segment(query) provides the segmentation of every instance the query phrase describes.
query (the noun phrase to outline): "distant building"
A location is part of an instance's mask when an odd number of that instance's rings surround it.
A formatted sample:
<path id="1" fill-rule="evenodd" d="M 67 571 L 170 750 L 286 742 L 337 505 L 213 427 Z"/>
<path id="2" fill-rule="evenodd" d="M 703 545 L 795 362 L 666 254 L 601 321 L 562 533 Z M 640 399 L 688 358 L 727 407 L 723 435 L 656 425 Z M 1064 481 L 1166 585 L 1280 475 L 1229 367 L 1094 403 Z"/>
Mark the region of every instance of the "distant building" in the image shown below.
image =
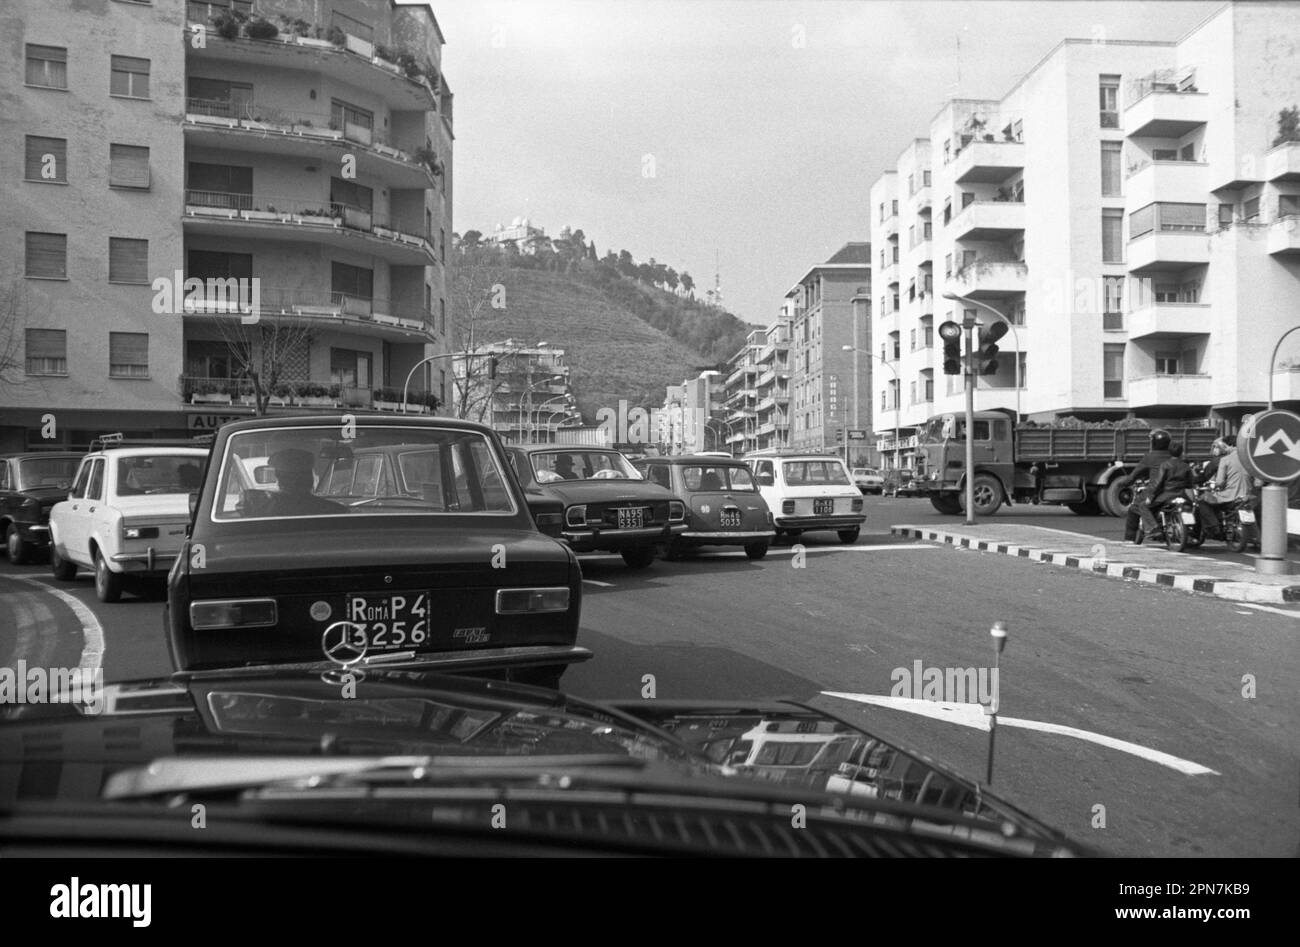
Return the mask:
<path id="1" fill-rule="evenodd" d="M 724 377 L 717 370 L 708 370 L 700 373 L 697 377 L 684 380 L 680 385 L 668 386 L 664 405 L 659 414 L 659 426 L 666 454 L 685 454 L 708 450 L 723 450 L 726 442 L 728 427 L 723 421 L 725 396 Z"/>
<path id="2" fill-rule="evenodd" d="M 489 424 L 509 443 L 547 443 L 555 440 L 557 431 L 566 424 L 573 425 L 579 418 L 564 349 L 547 346 L 528 346 L 508 340 L 477 347 L 472 358 L 455 358 L 453 404 L 466 418 Z M 487 363 L 488 358 L 497 358 L 496 378 L 490 378 Z"/>
<path id="3" fill-rule="evenodd" d="M 491 245 L 500 246 L 512 241 L 520 253 L 531 255 L 536 253 L 537 249 L 536 242 L 539 238 L 545 238 L 545 232 L 543 228 L 532 226 L 528 218 L 520 216 L 513 219 L 509 225 L 497 224 L 492 234 L 485 237 L 485 241 Z"/>

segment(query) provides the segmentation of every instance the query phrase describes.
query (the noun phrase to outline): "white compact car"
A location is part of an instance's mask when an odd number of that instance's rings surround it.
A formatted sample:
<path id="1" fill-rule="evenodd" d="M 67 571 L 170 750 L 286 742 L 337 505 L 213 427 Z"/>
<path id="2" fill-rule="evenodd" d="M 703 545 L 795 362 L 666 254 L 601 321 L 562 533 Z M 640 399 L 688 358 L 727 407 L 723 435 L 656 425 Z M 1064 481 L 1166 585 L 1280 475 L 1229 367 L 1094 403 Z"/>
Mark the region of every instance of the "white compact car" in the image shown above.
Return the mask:
<path id="1" fill-rule="evenodd" d="M 788 535 L 793 537 L 810 530 L 835 530 L 843 543 L 855 543 L 865 518 L 862 494 L 840 458 L 832 455 L 810 454 L 777 454 L 755 453 L 744 458 L 753 470 L 762 496 L 772 513 L 777 536 Z"/>
<path id="2" fill-rule="evenodd" d="M 54 577 L 65 581 L 73 579 L 80 567 L 94 570 L 96 594 L 103 603 L 120 599 L 124 577 L 165 578 L 183 542 L 190 516 L 189 494 L 199 489 L 207 449 L 181 447 L 107 447 L 92 451 L 83 458 L 67 500 L 56 503 L 50 511 L 51 563 Z"/>

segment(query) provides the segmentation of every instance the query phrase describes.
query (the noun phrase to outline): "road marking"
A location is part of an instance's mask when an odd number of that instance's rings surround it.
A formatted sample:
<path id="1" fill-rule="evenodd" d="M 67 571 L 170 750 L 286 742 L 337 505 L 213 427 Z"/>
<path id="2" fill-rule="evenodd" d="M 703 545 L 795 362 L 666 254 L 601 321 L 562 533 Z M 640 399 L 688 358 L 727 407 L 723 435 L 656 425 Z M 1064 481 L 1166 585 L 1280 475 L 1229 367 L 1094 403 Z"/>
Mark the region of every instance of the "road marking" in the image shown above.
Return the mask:
<path id="1" fill-rule="evenodd" d="M 942 547 L 925 545 L 915 545 L 908 543 L 898 544 L 826 546 L 804 546 L 803 553 L 875 552 L 888 550 L 895 551 L 911 551 L 937 549 Z M 700 552 L 700 558 L 740 557 L 747 555 L 742 551 L 708 552 Z M 769 555 L 793 555 L 796 551 L 791 547 L 769 548 Z"/>
<path id="2" fill-rule="evenodd" d="M 66 591 L 23 576 L 10 575 L 3 578 L 30 586 L 46 593 L 54 595 L 70 609 L 81 623 L 84 643 L 79 665 L 83 669 L 94 671 L 101 668 L 105 646 L 102 626 L 95 615 L 86 605 Z"/>
<path id="3" fill-rule="evenodd" d="M 1215 771 L 1201 765 L 1142 745 L 1073 727 L 999 715 L 998 726 L 1016 727 L 1071 737 L 1127 753 L 1172 769 L 1187 775 L 1221 775 Z M 822 692 L 826 696 L 865 703 L 924 716 L 986 731 L 989 729 L 988 718 L 980 704 L 922 700 L 880 695 Z"/>
<path id="4" fill-rule="evenodd" d="M 1300 610 L 1291 610 L 1259 604 L 1251 603 L 1240 603 L 1243 607 L 1272 613 L 1296 619 L 1300 619 Z M 1240 612 L 1240 614 L 1248 614 L 1248 612 Z"/>
<path id="5" fill-rule="evenodd" d="M 590 584 L 601 587 L 614 587 L 614 583 L 606 582 L 585 578 L 581 581 L 586 584 Z"/>

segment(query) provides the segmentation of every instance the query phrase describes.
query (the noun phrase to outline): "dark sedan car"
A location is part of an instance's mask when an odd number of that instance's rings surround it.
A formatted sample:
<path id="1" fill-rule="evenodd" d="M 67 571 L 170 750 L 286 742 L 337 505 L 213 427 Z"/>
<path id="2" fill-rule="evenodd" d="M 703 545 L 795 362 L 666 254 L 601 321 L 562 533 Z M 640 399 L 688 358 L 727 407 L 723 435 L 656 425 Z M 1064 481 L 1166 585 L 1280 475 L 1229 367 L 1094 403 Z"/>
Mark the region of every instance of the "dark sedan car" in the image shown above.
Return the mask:
<path id="1" fill-rule="evenodd" d="M 406 670 L 369 671 L 350 693 L 311 672 L 263 669 L 190 680 L 116 683 L 94 693 L 95 705 L 0 706 L 0 779 L 0 855 L 426 855 L 482 857 L 529 855 L 672 855 L 770 857 L 871 857 L 1070 856 L 1089 852 L 974 782 L 820 709 L 785 701 L 594 703 L 543 689 Z M 192 825 L 198 810 L 205 814 L 201 832 Z"/>
<path id="2" fill-rule="evenodd" d="M 565 507 L 562 537 L 576 552 L 608 551 L 620 553 L 629 568 L 643 568 L 653 562 L 658 549 L 686 531 L 686 507 L 682 500 L 664 487 L 645 481 L 629 460 L 616 450 L 595 447 L 550 445 L 542 447 L 510 447 L 511 460 L 526 492 L 530 495 L 559 499 Z"/>
<path id="3" fill-rule="evenodd" d="M 347 415 L 253 419 L 224 425 L 217 434 L 200 493 L 195 496 L 190 538 L 169 577 L 167 628 L 173 660 L 179 672 L 264 664 L 322 664 L 343 672 L 383 664 L 414 662 L 458 670 L 489 671 L 532 682 L 554 684 L 567 664 L 590 655 L 575 644 L 580 616 L 581 576 L 576 557 L 563 544 L 539 532 L 495 433 L 483 425 L 443 418 Z"/>
<path id="4" fill-rule="evenodd" d="M 70 452 L 34 452 L 0 456 L 0 535 L 4 536 L 6 551 L 11 562 L 17 565 L 27 561 L 36 553 L 48 550 L 50 542 L 49 518 L 50 508 L 67 497 L 83 454 Z"/>
<path id="5" fill-rule="evenodd" d="M 771 514 L 757 487 L 749 467 L 743 460 L 695 455 L 645 458 L 635 463 L 648 481 L 665 487 L 687 501 L 687 530 L 672 541 L 667 550 L 668 558 L 678 558 L 693 548 L 718 545 L 741 545 L 750 559 L 757 560 L 764 557 L 775 534 Z"/>

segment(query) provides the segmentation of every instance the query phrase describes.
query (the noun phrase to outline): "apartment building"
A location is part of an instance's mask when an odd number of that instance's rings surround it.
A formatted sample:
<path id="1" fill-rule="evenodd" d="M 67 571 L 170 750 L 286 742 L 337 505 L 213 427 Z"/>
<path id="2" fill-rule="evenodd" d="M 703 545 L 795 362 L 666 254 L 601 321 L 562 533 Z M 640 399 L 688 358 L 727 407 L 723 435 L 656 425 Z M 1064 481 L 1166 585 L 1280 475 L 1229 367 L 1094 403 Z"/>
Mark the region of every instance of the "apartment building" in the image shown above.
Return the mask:
<path id="1" fill-rule="evenodd" d="M 726 376 L 715 370 L 704 370 L 694 378 L 685 379 L 680 385 L 667 386 L 664 404 L 658 414 L 657 426 L 660 433 L 661 449 L 667 454 L 686 454 L 727 449 L 729 428 L 725 421 L 727 411 Z"/>
<path id="2" fill-rule="evenodd" d="M 184 434 L 253 412 L 257 388 L 271 398 L 271 411 L 388 407 L 414 368 L 410 400 L 421 411 L 446 402 L 449 363 L 423 359 L 448 354 L 444 270 L 452 197 L 452 96 L 440 69 L 443 38 L 431 8 L 381 0 L 184 2 L 175 0 L 81 4 L 20 0 L 16 18 L 23 35 L 0 51 L 0 65 L 13 79 L 5 110 L 10 166 L 24 171 L 0 196 L 2 259 L 19 262 L 5 282 L 22 301 L 22 364 L 4 393 L 3 447 L 82 445 L 104 430 L 143 436 Z"/>
<path id="3" fill-rule="evenodd" d="M 871 243 L 848 242 L 827 261 L 810 267 L 785 296 L 791 313 L 790 447 L 797 450 L 842 450 L 850 439 L 849 431 L 872 430 L 871 398 L 873 369 L 871 356 Z"/>
<path id="4" fill-rule="evenodd" d="M 738 455 L 756 449 L 758 437 L 758 378 L 760 374 L 759 355 L 766 341 L 766 330 L 756 329 L 749 333 L 739 351 L 729 359 L 727 376 L 725 381 L 723 406 L 726 412 L 722 421 L 726 428 L 724 443 L 733 454 Z"/>
<path id="5" fill-rule="evenodd" d="M 791 319 L 784 314 L 763 331 L 756 359 L 758 374 L 756 381 L 755 449 L 776 449 L 789 447 L 790 382 L 791 374 Z"/>
<path id="6" fill-rule="evenodd" d="M 472 355 L 454 358 L 453 408 L 458 416 L 490 424 L 508 443 L 548 443 L 554 441 L 557 428 L 580 421 L 564 349 L 543 344 L 528 346 L 507 340 L 477 347 Z M 490 373 L 489 360 L 496 361 L 495 377 Z"/>
<path id="7" fill-rule="evenodd" d="M 872 244 L 900 246 L 881 258 L 897 266 L 876 293 L 879 329 L 897 373 L 880 373 L 875 380 L 876 432 L 883 447 L 898 440 L 895 461 L 906 464 L 916 428 L 930 416 L 964 409 L 962 375 L 944 375 L 934 353 L 936 322 L 1005 318 L 1012 328 L 1001 340 L 997 372 L 977 378 L 976 408 L 1006 408 L 1040 421 L 1068 415 L 1093 420 L 1139 417 L 1162 421 L 1199 419 L 1231 431 L 1268 400 L 1270 349 L 1285 330 L 1300 323 L 1298 221 L 1300 217 L 1300 142 L 1277 142 L 1280 111 L 1300 101 L 1300 61 L 1281 50 L 1280 37 L 1300 34 L 1300 6 L 1264 2 L 1226 5 L 1176 42 L 1064 40 L 999 100 L 951 99 L 931 121 L 928 138 L 913 142 L 871 188 Z M 1276 398 L 1283 402 L 1300 400 L 1296 371 L 1274 373 Z"/>

